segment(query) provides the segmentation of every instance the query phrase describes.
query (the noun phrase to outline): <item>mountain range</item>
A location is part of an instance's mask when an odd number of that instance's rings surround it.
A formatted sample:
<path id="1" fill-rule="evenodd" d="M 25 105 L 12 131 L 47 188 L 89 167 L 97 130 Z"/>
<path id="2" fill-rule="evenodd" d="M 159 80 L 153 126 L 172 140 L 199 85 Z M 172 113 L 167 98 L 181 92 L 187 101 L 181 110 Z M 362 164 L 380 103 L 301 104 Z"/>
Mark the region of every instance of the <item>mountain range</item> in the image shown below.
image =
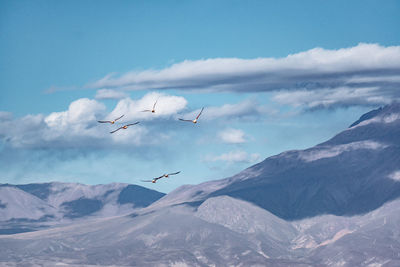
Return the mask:
<path id="1" fill-rule="evenodd" d="M 0 225 L 3 232 L 0 239 L 0 265 L 9 266 L 37 265 L 42 266 L 53 266 L 60 264 L 70 266 L 320 266 L 400 266 L 400 104 L 392 104 L 365 114 L 348 128 L 327 141 L 308 149 L 287 151 L 256 164 L 231 177 L 195 185 L 184 185 L 166 195 L 134 185 L 118 184 L 89 186 L 85 185 L 57 183 L 18 185 L 0 185 Z"/>
<path id="2" fill-rule="evenodd" d="M 78 220 L 92 218 L 101 218 L 122 215 L 131 213 L 136 210 L 147 206 L 165 195 L 166 194 L 162 193 L 136 185 L 117 183 L 105 185 L 86 185 L 73 183 L 69 183 L 51 182 L 53 183 L 43 183 L 19 185 L 4 184 L 0 184 L 0 234 L 5 233 L 15 233 L 28 231 L 45 228 L 52 225 L 59 224 L 67 224 Z"/>

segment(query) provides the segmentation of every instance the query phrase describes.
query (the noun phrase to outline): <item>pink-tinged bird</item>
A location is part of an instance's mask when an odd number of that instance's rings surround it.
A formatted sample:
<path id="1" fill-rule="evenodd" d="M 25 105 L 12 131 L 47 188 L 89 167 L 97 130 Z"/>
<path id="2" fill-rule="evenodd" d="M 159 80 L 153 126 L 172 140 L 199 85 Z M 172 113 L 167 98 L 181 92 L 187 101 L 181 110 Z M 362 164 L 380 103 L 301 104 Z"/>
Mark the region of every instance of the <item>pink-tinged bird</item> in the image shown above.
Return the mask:
<path id="1" fill-rule="evenodd" d="M 138 124 L 140 122 L 136 122 L 131 124 L 127 124 L 123 126 L 122 126 L 115 130 L 110 132 L 111 134 L 116 132 L 120 130 L 121 129 L 126 129 L 130 126 Z"/>
<path id="2" fill-rule="evenodd" d="M 187 120 L 179 118 L 179 120 L 188 122 L 197 123 L 197 121 L 200 116 L 201 115 L 204 108 L 205 107 L 203 107 L 200 112 L 194 120 Z"/>
<path id="3" fill-rule="evenodd" d="M 141 112 L 150 112 L 155 113 L 155 107 L 157 103 L 158 99 L 154 104 L 152 109 L 151 110 L 147 109 L 149 110 L 144 110 Z"/>
<path id="4" fill-rule="evenodd" d="M 166 174 L 164 174 L 158 177 L 154 178 L 151 180 L 140 180 L 143 182 L 149 182 L 156 183 L 156 181 L 162 178 L 167 178 L 171 175 L 175 175 L 180 173 L 180 171 L 178 171 L 178 172 Z"/>
<path id="5" fill-rule="evenodd" d="M 114 120 L 108 121 L 97 121 L 100 123 L 107 123 L 114 124 L 117 120 L 121 119 L 124 115 L 123 115 L 119 117 Z"/>

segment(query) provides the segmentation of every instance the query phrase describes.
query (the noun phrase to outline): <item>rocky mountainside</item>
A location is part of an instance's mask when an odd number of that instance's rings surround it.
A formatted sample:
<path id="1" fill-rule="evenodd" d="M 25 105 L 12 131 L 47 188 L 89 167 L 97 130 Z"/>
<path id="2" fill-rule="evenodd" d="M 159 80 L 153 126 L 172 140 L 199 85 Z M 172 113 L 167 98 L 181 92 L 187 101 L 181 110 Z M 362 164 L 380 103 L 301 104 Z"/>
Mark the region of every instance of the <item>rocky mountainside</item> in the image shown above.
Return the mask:
<path id="1" fill-rule="evenodd" d="M 259 163 L 230 178 L 217 181 L 213 181 L 193 186 L 184 186 L 175 190 L 152 205 L 161 206 L 189 202 L 193 205 L 198 205 L 208 198 L 217 196 L 226 195 L 251 202 L 286 220 L 294 220 L 326 214 L 343 215 L 347 216 L 361 214 L 371 211 L 390 201 L 400 197 L 400 104 L 394 104 L 377 110 L 367 116 L 363 115 L 357 123 L 326 142 L 305 150 L 288 151 L 266 159 Z"/>
<path id="2" fill-rule="evenodd" d="M 347 217 L 330 215 L 324 215 L 297 221 L 286 221 L 249 202 L 225 196 L 206 199 L 197 209 L 186 205 L 179 205 L 151 211 L 144 209 L 130 215 L 110 218 L 99 218 L 67 226 L 27 233 L 0 236 L 0 263 L 9 266 L 37 265 L 42 266 L 53 266 L 60 264 L 71 266 L 86 266 L 90 265 L 115 266 L 397 266 L 400 262 L 400 200 L 387 203 L 379 209 L 360 216 Z"/>

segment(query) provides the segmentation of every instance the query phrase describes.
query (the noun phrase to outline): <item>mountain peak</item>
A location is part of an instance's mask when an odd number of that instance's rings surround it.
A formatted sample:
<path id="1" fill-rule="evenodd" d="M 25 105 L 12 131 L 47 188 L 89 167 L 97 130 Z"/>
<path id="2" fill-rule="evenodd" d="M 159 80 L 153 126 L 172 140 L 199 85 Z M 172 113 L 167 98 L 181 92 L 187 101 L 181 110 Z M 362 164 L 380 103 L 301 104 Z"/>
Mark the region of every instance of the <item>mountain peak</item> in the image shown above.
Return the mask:
<path id="1" fill-rule="evenodd" d="M 376 116 L 381 112 L 383 108 L 382 107 L 379 107 L 379 108 L 368 112 L 364 114 L 355 122 L 349 126 L 349 128 L 353 127 L 359 124 L 364 121 L 371 119 Z"/>
<path id="2" fill-rule="evenodd" d="M 394 103 L 387 105 L 383 107 L 380 107 L 374 110 L 368 112 L 364 114 L 355 122 L 348 127 L 351 128 L 365 121 L 367 121 L 376 117 L 381 116 L 385 116 L 393 114 L 400 114 L 400 102 L 394 102 Z"/>

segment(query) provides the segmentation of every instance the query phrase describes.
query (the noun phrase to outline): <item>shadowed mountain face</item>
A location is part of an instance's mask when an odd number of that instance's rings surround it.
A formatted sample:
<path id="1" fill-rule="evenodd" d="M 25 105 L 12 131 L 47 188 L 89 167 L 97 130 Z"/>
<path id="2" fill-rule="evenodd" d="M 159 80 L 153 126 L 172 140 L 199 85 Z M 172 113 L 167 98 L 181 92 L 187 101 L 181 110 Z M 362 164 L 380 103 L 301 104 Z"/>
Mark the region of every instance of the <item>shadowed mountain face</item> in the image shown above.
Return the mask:
<path id="1" fill-rule="evenodd" d="M 118 199 L 118 203 L 120 204 L 124 204 L 131 203 L 138 207 L 145 207 L 151 204 L 165 195 L 165 194 L 139 186 L 135 185 L 128 185 L 127 187 L 123 188 L 119 194 Z"/>
<path id="2" fill-rule="evenodd" d="M 230 178 L 181 189 L 172 192 L 154 205 L 190 202 L 199 203 L 210 197 L 226 195 L 248 201 L 261 207 L 284 219 L 295 220 L 324 214 L 345 215 L 351 215 L 362 214 L 377 208 L 386 202 L 400 197 L 400 132 L 400 104 L 393 104 L 366 114 L 361 117 L 354 126 L 340 133 L 328 141 L 306 150 L 292 151 L 285 152 L 267 159 Z"/>
<path id="3" fill-rule="evenodd" d="M 260 164 L 267 170 L 274 170 L 263 172 L 259 175 L 248 180 L 236 182 L 222 189 L 213 192 L 210 196 L 227 195 L 252 202 L 282 218 L 292 220 L 324 214 L 347 215 L 361 214 L 376 209 L 384 203 L 400 196 L 400 183 L 388 178 L 392 170 L 400 165 L 400 148 L 390 147 L 378 152 L 366 150 L 346 152 L 335 157 L 318 160 L 312 162 L 304 163 L 299 160 L 297 152 L 287 155 L 282 159 L 270 159 Z"/>
<path id="4" fill-rule="evenodd" d="M 362 115 L 357 121 L 352 124 L 351 124 L 349 128 L 350 128 L 357 125 L 362 122 L 370 119 L 376 116 L 382 111 L 382 107 L 379 108 L 374 110 L 373 110 Z"/>

